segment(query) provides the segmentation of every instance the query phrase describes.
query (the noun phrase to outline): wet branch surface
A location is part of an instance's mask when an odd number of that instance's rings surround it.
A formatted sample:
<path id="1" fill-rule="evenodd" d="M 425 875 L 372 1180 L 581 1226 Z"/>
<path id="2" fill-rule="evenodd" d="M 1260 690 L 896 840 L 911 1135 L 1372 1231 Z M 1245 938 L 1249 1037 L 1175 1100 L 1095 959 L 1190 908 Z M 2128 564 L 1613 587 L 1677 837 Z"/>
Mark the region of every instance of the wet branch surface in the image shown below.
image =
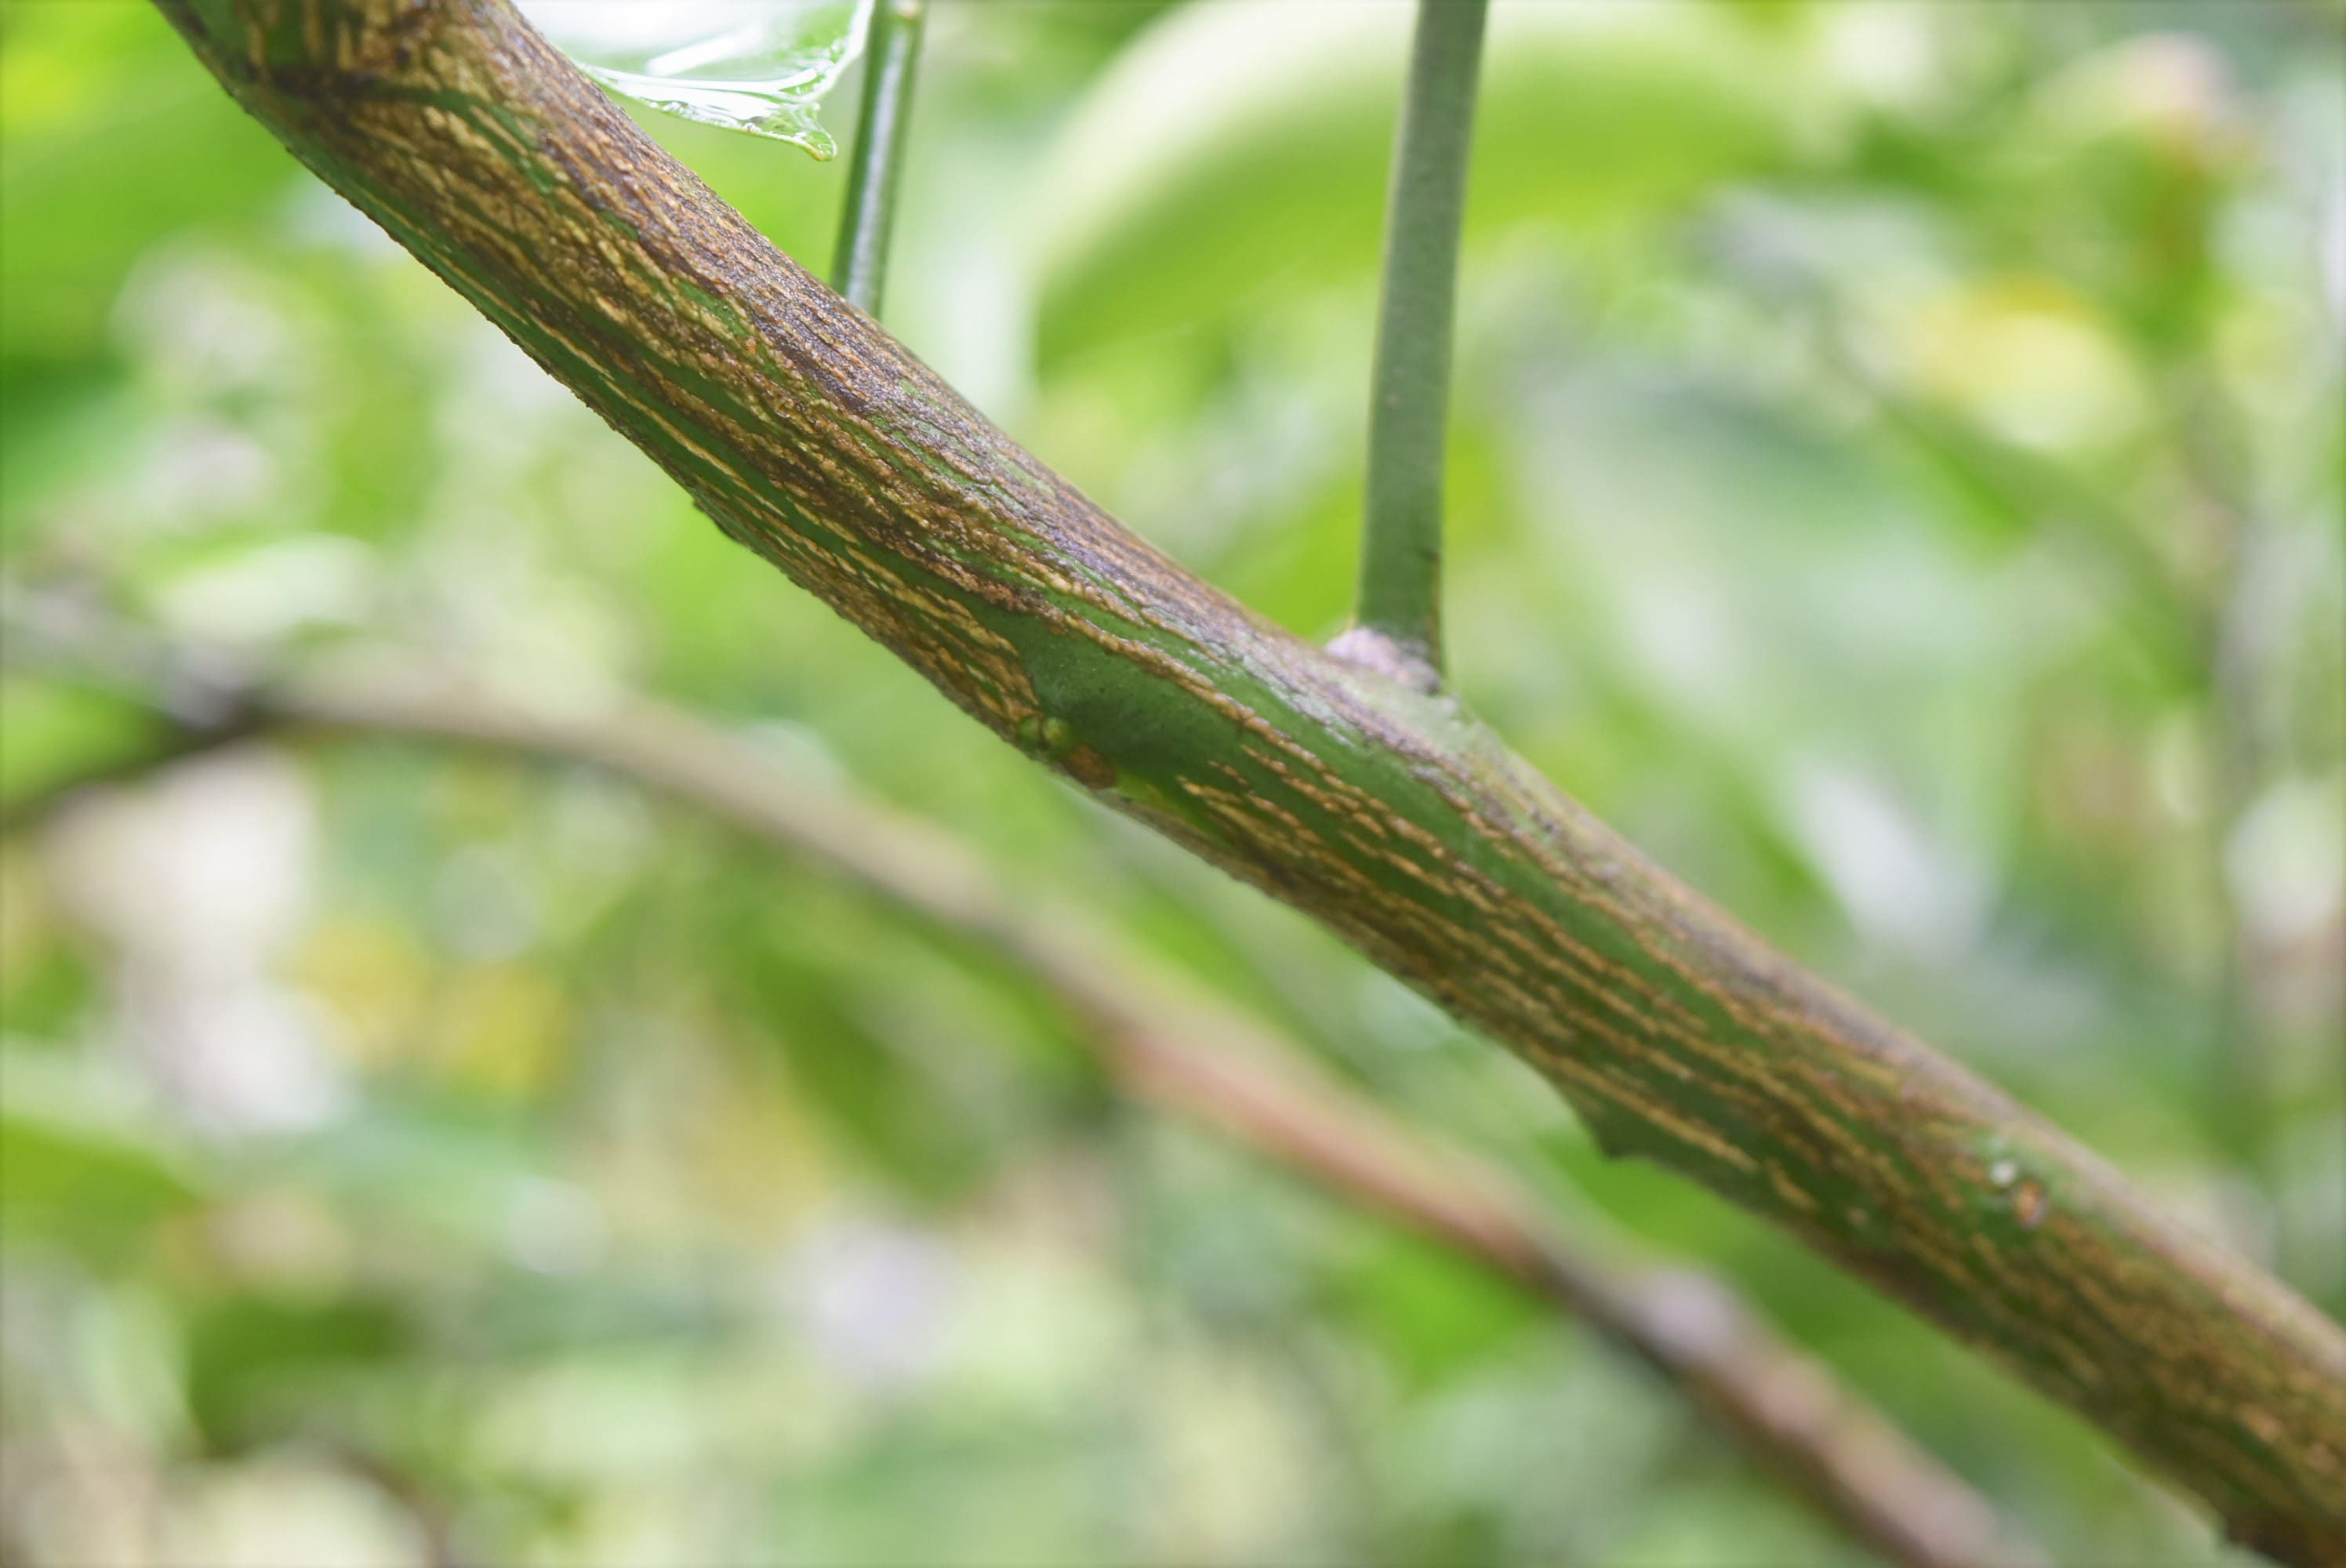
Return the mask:
<path id="1" fill-rule="evenodd" d="M 2296 1563 L 2346 1562 L 2346 1332 L 2264 1274 L 2158 1215 L 2105 1164 L 2003 1095 L 1767 948 L 1543 780 L 1444 693 L 1423 694 L 1262 622 L 1116 524 L 991 425 L 885 333 L 790 260 L 652 143 L 499 0 L 158 0 L 204 63 L 247 109 L 681 484 L 717 524 L 903 658 L 968 714 L 1075 783 L 1308 915 L 1547 1075 L 1610 1153 L 1654 1158 L 1775 1222 L 2101 1426 L 2155 1471 L 2208 1501 L 2234 1538 Z"/>

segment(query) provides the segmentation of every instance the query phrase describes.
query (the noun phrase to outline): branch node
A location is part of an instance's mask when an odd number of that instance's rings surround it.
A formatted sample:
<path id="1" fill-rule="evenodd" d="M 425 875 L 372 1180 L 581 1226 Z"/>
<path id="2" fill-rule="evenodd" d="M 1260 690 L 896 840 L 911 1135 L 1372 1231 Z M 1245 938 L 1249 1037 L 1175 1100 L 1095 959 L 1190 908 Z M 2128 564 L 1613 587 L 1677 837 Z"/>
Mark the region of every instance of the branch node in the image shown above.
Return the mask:
<path id="1" fill-rule="evenodd" d="M 1442 687 L 1441 673 L 1422 649 L 1373 626 L 1355 625 L 1327 643 L 1327 651 L 1335 657 L 1378 673 L 1426 695 L 1436 693 Z"/>

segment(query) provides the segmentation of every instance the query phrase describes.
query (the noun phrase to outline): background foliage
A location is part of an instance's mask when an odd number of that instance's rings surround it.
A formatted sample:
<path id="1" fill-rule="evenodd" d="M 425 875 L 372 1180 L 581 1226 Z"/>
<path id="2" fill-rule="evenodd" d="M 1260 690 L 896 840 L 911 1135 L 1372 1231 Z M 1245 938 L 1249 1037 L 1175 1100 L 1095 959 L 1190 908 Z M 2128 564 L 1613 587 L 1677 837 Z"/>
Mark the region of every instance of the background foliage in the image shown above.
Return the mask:
<path id="1" fill-rule="evenodd" d="M 826 881 L 595 775 L 379 742 L 238 748 L 10 825 L 0 859 L 0 1553 L 37 1564 L 1356 1562 L 1826 1563 L 1849 1555 L 1658 1387 L 1573 1327 L 1214 1142 L 1120 1106 L 1026 982 Z M 1500 8 L 1471 198 L 1452 468 L 1451 667 L 1466 697 L 1565 786 L 1760 931 L 2074 1128 L 2185 1217 L 2279 1266 L 2333 1312 L 2346 1295 L 2346 14 L 2329 3 L 1569 3 Z M 963 832 L 1178 967 L 1290 1029 L 1420 1124 L 1504 1157 L 1566 1213 L 1599 1214 L 1734 1276 L 1804 1341 L 2076 1563 L 2215 1562 L 2205 1527 L 2124 1471 L 2089 1433 L 1758 1227 L 1670 1177 L 1602 1162 L 1544 1088 L 1309 927 L 1089 807 L 942 706 L 909 672 L 725 543 L 653 470 L 239 116 L 148 7 L 125 0 L 11 0 L 0 13 L 0 575 L 263 666 L 361 641 L 428 648 L 543 701 L 647 688 Z M 1324 637 L 1350 600 L 1377 236 L 1406 7 L 997 0 L 932 19 L 890 325 L 1000 423 L 1132 525 L 1276 620 Z M 646 124 L 796 257 L 825 263 L 842 175 L 788 148 L 652 117 Z M 0 788 L 18 800 L 138 745 L 148 718 L 11 657 Z"/>

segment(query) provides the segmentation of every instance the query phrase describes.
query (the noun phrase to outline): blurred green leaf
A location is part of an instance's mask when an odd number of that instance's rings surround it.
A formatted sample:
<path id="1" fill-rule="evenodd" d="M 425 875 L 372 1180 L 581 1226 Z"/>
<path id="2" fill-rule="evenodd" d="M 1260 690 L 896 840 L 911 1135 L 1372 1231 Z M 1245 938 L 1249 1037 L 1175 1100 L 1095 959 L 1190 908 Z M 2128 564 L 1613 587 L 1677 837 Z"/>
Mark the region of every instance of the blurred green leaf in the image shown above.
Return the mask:
<path id="1" fill-rule="evenodd" d="M 10 674 L 0 676 L 0 808 L 140 755 L 163 735 L 150 709 L 87 687 Z"/>
<path id="2" fill-rule="evenodd" d="M 1068 123 L 1042 184 L 1040 351 L 1046 363 L 1119 337 L 1214 321 L 1250 299 L 1367 274 L 1375 265 L 1409 7 L 1210 5 L 1184 8 L 1138 37 Z M 1643 5 L 1502 5 L 1491 18 L 1466 212 L 1470 240 L 1529 219 L 1587 229 L 1646 220 L 1724 180 L 1792 168 L 1834 143 L 1841 117 L 1829 80 L 1810 67 L 1787 33 L 1738 15 L 1746 8 L 1653 0 Z"/>
<path id="3" fill-rule="evenodd" d="M 1372 1239 L 1362 1256 L 1344 1267 L 1335 1294 L 1417 1387 L 1435 1386 L 1448 1381 L 1476 1364 L 1508 1354 L 1516 1338 L 1553 1320 L 1553 1312 L 1521 1289 L 1414 1238 L 1395 1233 Z"/>
<path id="4" fill-rule="evenodd" d="M 805 1096 L 852 1146 L 895 1182 L 936 1200 L 964 1193 L 1004 1153 L 986 1095 L 968 1092 L 997 1077 L 1005 1063 L 984 1059 L 991 1030 L 974 1017 L 956 1021 L 969 1032 L 958 1039 L 944 1013 L 929 1011 L 939 961 L 921 952 L 923 942 L 860 903 L 859 896 L 811 881 L 784 865 L 757 878 L 758 890 L 740 890 L 765 909 L 749 918 L 725 956 L 724 982 L 744 1013 L 778 1046 L 789 1068 L 788 1090 Z"/>
<path id="5" fill-rule="evenodd" d="M 153 6 L 113 3 L 51 5 L 13 0 L 0 29 L 0 226 L 17 239 L 0 249 L 0 370 L 10 381 L 8 420 L 12 426 L 83 382 L 107 354 L 107 319 L 134 260 L 159 237 L 194 226 L 230 229 L 280 199 L 299 171 L 274 141 L 189 63 L 184 46 Z"/>
<path id="6" fill-rule="evenodd" d="M 166 1153 L 164 1140 L 116 1097 L 98 1090 L 76 1064 L 18 1046 L 0 1050 L 0 1225 L 23 1240 L 35 1238 L 95 1262 L 117 1265 L 129 1257 L 158 1224 L 198 1207 L 201 1191 L 185 1162 Z"/>
<path id="7" fill-rule="evenodd" d="M 305 1406 L 332 1410 L 337 1391 L 354 1378 L 381 1374 L 415 1345 L 415 1331 L 393 1302 L 361 1295 L 313 1301 L 239 1294 L 205 1303 L 191 1313 L 188 1331 L 188 1390 L 190 1408 L 208 1441 L 216 1451 L 229 1452 L 299 1426 Z"/>

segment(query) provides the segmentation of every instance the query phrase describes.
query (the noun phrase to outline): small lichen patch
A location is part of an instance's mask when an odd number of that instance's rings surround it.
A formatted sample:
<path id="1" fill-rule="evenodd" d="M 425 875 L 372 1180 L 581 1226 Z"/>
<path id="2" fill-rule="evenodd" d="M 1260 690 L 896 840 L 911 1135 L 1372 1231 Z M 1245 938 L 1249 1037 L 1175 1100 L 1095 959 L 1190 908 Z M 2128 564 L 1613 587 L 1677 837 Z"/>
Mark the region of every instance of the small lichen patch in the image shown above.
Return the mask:
<path id="1" fill-rule="evenodd" d="M 1019 718 L 1013 728 L 1013 738 L 1021 749 L 1030 755 L 1046 760 L 1056 760 L 1065 756 L 1076 744 L 1074 729 L 1064 718 L 1031 712 Z"/>
<path id="2" fill-rule="evenodd" d="M 1061 765 L 1066 773 L 1086 787 L 1096 790 L 1112 789 L 1118 782 L 1118 773 L 1113 763 L 1102 753 L 1091 746 L 1079 744 L 1069 748 L 1061 759 Z"/>
<path id="3" fill-rule="evenodd" d="M 1333 657 L 1382 674 L 1416 691 L 1431 695 L 1441 687 L 1440 672 L 1423 656 L 1385 633 L 1368 626 L 1353 626 L 1329 641 L 1326 650 Z"/>

